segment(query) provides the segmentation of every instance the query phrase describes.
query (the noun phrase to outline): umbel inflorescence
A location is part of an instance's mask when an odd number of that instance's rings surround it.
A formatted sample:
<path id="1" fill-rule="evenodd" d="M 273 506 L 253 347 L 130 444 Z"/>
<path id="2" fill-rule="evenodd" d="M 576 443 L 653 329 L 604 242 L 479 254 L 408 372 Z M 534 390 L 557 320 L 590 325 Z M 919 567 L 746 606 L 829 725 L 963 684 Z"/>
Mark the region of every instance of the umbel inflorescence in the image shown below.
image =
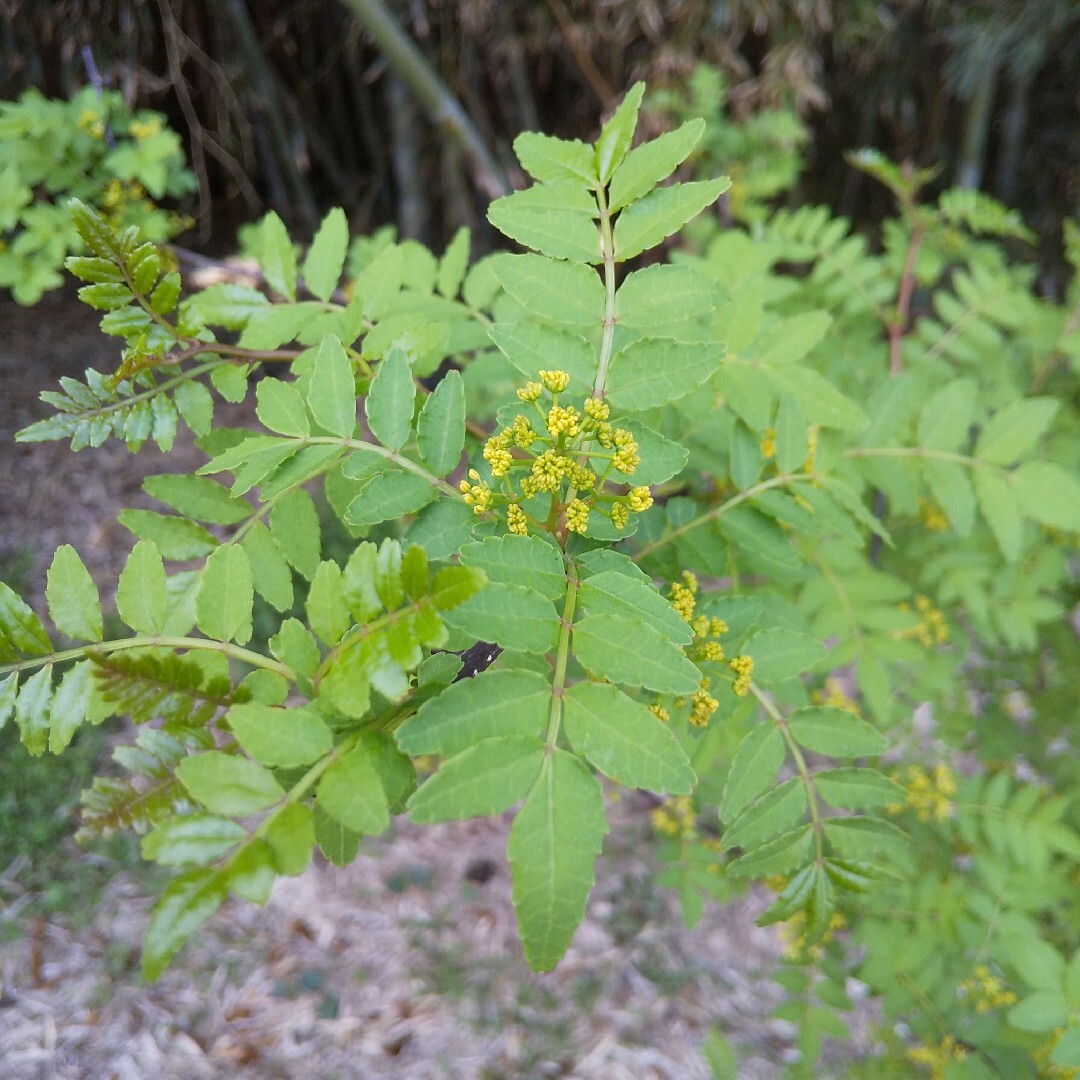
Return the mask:
<path id="1" fill-rule="evenodd" d="M 484 480 L 474 468 L 459 485 L 467 503 L 479 514 L 504 505 L 509 532 L 526 536 L 531 524 L 569 533 L 586 533 L 592 514 L 604 517 L 620 532 L 627 528 L 631 514 L 644 512 L 654 504 L 648 486 L 635 486 L 626 491 L 608 490 L 609 483 L 625 484 L 640 464 L 638 445 L 630 431 L 612 424 L 608 402 L 588 396 L 579 407 L 559 403 L 570 382 L 569 373 L 559 370 L 543 370 L 516 393 L 520 401 L 536 414 L 519 413 L 485 442 L 482 455 L 490 468 L 491 481 Z"/>

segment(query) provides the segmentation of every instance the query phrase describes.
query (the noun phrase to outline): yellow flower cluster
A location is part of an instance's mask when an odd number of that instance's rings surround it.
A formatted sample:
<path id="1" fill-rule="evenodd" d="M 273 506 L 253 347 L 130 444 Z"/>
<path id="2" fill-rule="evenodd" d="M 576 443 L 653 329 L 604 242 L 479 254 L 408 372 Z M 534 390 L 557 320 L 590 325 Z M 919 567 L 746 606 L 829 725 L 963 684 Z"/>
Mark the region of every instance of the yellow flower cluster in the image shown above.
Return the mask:
<path id="1" fill-rule="evenodd" d="M 900 777 L 893 777 L 904 786 L 906 793 L 905 804 L 892 804 L 886 808 L 892 813 L 899 813 L 906 807 L 915 811 L 920 820 L 926 822 L 943 821 L 951 816 L 953 808 L 952 797 L 957 791 L 955 776 L 946 764 L 938 763 L 930 773 L 919 765 L 910 765 Z"/>
<path id="2" fill-rule="evenodd" d="M 580 434 L 579 420 L 583 419 L 580 412 L 572 406 L 565 407 L 554 404 L 547 413 L 546 422 L 547 429 L 552 437 L 566 436 L 572 438 Z"/>
<path id="3" fill-rule="evenodd" d="M 1039 1067 L 1038 1076 L 1042 1078 L 1053 1078 L 1053 1080 L 1076 1080 L 1080 1075 L 1080 1068 L 1052 1063 L 1050 1059 L 1053 1052 L 1065 1034 L 1067 1029 L 1063 1027 L 1055 1029 L 1051 1034 L 1049 1041 L 1036 1049 L 1032 1056 Z"/>
<path id="4" fill-rule="evenodd" d="M 648 707 L 649 711 L 660 720 L 664 723 L 670 722 L 670 713 L 666 708 L 659 704 L 654 704 Z"/>
<path id="5" fill-rule="evenodd" d="M 922 1069 L 928 1070 L 932 1080 L 945 1080 L 946 1071 L 953 1062 L 965 1060 L 968 1050 L 951 1035 L 947 1035 L 936 1045 L 922 1043 L 908 1049 L 907 1056 L 911 1062 Z"/>
<path id="6" fill-rule="evenodd" d="M 754 665 L 753 659 L 747 655 L 741 655 L 730 659 L 729 666 L 736 676 L 732 685 L 733 692 L 738 696 L 742 697 L 748 695 L 750 688 L 750 678 Z"/>
<path id="7" fill-rule="evenodd" d="M 696 594 L 698 590 L 698 582 L 696 577 L 691 571 L 683 570 L 682 581 L 672 583 L 672 605 L 686 623 L 693 622 L 696 603 Z"/>
<path id="8" fill-rule="evenodd" d="M 527 518 L 524 512 L 519 505 L 515 503 L 510 503 L 507 508 L 507 523 L 509 532 L 515 535 L 519 535 L 523 536 L 527 534 Z"/>
<path id="9" fill-rule="evenodd" d="M 695 834 L 696 818 L 691 796 L 676 796 L 650 812 L 650 821 L 655 831 L 661 834 L 673 837 L 687 838 Z"/>
<path id="10" fill-rule="evenodd" d="M 610 415 L 610 406 L 601 399 L 589 397 L 584 403 L 584 411 L 586 416 L 595 421 L 600 422 L 608 420 Z"/>
<path id="11" fill-rule="evenodd" d="M 462 493 L 466 504 L 472 506 L 475 514 L 480 515 L 491 507 L 493 499 L 493 493 L 488 485 L 480 480 L 477 470 L 471 469 L 468 474 L 473 483 L 463 479 L 459 484 L 459 489 Z"/>
<path id="12" fill-rule="evenodd" d="M 707 678 L 701 681 L 700 688 L 691 695 L 691 710 L 689 721 L 692 726 L 699 727 L 706 727 L 719 706 L 718 700 L 710 695 L 708 691 L 711 681 Z"/>
<path id="13" fill-rule="evenodd" d="M 135 119 L 130 122 L 128 129 L 129 134 L 138 141 L 144 141 L 153 137 L 160 133 L 162 129 L 162 123 L 160 117 L 151 117 L 151 119 L 144 121 Z"/>
<path id="14" fill-rule="evenodd" d="M 814 704 L 840 709 L 851 713 L 857 716 L 861 715 L 860 707 L 854 700 L 847 695 L 839 680 L 832 676 L 828 676 L 825 680 L 823 689 L 812 691 L 811 698 Z"/>
<path id="15" fill-rule="evenodd" d="M 582 500 L 576 498 L 569 503 L 566 508 L 566 527 L 568 531 L 580 533 L 584 533 L 587 529 L 589 514 L 589 505 Z"/>
<path id="16" fill-rule="evenodd" d="M 77 121 L 77 127 L 81 130 L 89 134 L 96 139 L 100 139 L 104 137 L 105 131 L 105 125 L 99 114 L 92 109 L 88 108 L 82 111 Z"/>
<path id="17" fill-rule="evenodd" d="M 914 608 L 921 617 L 921 621 L 911 629 L 897 632 L 897 636 L 903 638 L 914 638 L 922 645 L 927 648 L 947 643 L 949 639 L 949 629 L 942 612 L 936 608 L 928 597 L 920 594 L 915 597 Z M 905 602 L 898 605 L 902 611 L 911 610 L 911 606 Z"/>
<path id="18" fill-rule="evenodd" d="M 629 508 L 635 512 L 643 512 L 649 509 L 653 504 L 653 499 L 650 491 L 647 486 L 639 486 L 632 489 L 629 493 Z"/>
<path id="19" fill-rule="evenodd" d="M 790 959 L 798 960 L 807 959 L 818 960 L 824 953 L 824 945 L 831 941 L 836 932 L 844 928 L 846 923 L 841 912 L 834 912 L 824 933 L 818 941 L 811 943 L 807 940 L 805 926 L 806 919 L 805 912 L 800 911 L 778 926 L 779 932 L 783 946 L 784 955 Z"/>
<path id="20" fill-rule="evenodd" d="M 942 509 L 935 501 L 923 498 L 919 500 L 918 506 L 923 527 L 930 531 L 946 531 L 948 527 L 948 520 Z"/>
<path id="21" fill-rule="evenodd" d="M 638 452 L 638 445 L 630 433 L 624 429 L 615 428 L 612 434 L 612 440 L 615 447 L 615 453 L 613 459 L 613 465 L 615 469 L 627 475 L 632 475 L 640 462 L 640 456 Z"/>
<path id="22" fill-rule="evenodd" d="M 566 390 L 569 384 L 570 377 L 567 372 L 559 370 L 541 370 L 538 374 L 543 387 L 553 394 L 559 394 Z"/>
<path id="23" fill-rule="evenodd" d="M 1016 993 L 1009 989 L 1003 979 L 992 973 L 988 967 L 980 964 L 973 969 L 972 977 L 961 982 L 960 988 L 972 1001 L 977 1013 L 984 1013 L 1016 1004 L 1018 998 Z"/>

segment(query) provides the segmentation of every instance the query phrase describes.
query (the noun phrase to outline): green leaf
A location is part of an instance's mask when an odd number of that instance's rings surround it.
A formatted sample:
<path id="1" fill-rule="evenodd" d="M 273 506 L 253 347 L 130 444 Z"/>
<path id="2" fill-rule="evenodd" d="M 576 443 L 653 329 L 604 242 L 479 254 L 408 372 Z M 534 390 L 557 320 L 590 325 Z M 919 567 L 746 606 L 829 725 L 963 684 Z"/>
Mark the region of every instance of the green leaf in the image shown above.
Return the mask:
<path id="1" fill-rule="evenodd" d="M 1015 562 L 1020 555 L 1022 536 L 1022 521 L 1016 493 L 1003 476 L 995 468 L 976 469 L 973 476 L 976 496 L 980 510 L 987 521 L 1005 559 L 1009 562 Z"/>
<path id="2" fill-rule="evenodd" d="M 318 569 L 321 553 L 321 528 L 317 509 L 310 495 L 300 487 L 293 489 L 277 500 L 271 509 L 269 517 L 271 533 L 282 554 L 291 566 L 306 579 L 310 580 Z"/>
<path id="3" fill-rule="evenodd" d="M 411 755 L 439 754 L 446 757 L 458 754 L 483 740 L 505 735 L 519 735 L 535 738 L 545 729 L 549 719 L 551 700 L 551 683 L 535 671 L 520 670 L 488 670 L 470 679 L 465 679 L 451 685 L 435 698 L 426 702 L 396 730 L 395 737 L 401 749 Z"/>
<path id="4" fill-rule="evenodd" d="M 206 814 L 188 814 L 165 820 L 143 838 L 141 844 L 142 858 L 169 866 L 205 865 L 216 860 L 234 847 L 248 835 L 244 827 L 229 819 Z"/>
<path id="5" fill-rule="evenodd" d="M 974 456 L 998 465 L 1007 466 L 1017 461 L 1033 448 L 1049 427 L 1059 408 L 1060 402 L 1050 397 L 1023 399 L 1011 402 L 993 416 L 985 425 L 976 443 Z"/>
<path id="6" fill-rule="evenodd" d="M 254 586 L 258 593 L 279 612 L 289 611 L 294 601 L 292 573 L 279 547 L 267 527 L 260 521 L 255 521 L 241 542 L 249 560 Z"/>
<path id="7" fill-rule="evenodd" d="M 584 913 L 587 897 L 594 881 L 594 865 L 607 830 L 600 783 L 576 757 L 558 748 L 545 758 L 540 775 L 511 826 L 507 850 L 513 879 L 513 898 L 527 961 L 534 971 L 551 971 L 563 956 Z"/>
<path id="8" fill-rule="evenodd" d="M 478 640 L 493 641 L 508 649 L 542 654 L 554 650 L 558 634 L 558 617 L 552 602 L 534 589 L 527 586 L 502 583 L 492 583 L 453 608 L 444 618 L 447 625 Z"/>
<path id="9" fill-rule="evenodd" d="M 514 367 L 528 379 L 535 379 L 540 370 L 553 369 L 566 371 L 571 377 L 571 385 L 577 384 L 582 388 L 591 388 L 597 367 L 597 358 L 592 345 L 582 336 L 551 327 L 524 323 L 497 323 L 488 329 L 490 338 Z"/>
<path id="10" fill-rule="evenodd" d="M 827 840 L 841 856 L 857 860 L 868 859 L 880 853 L 903 855 L 909 844 L 909 836 L 895 825 L 880 818 L 854 816 L 827 819 L 823 825 Z"/>
<path id="11" fill-rule="evenodd" d="M 259 261 L 267 282 L 271 288 L 290 301 L 296 301 L 297 266 L 295 253 L 286 227 L 276 212 L 271 211 L 263 219 L 259 228 Z"/>
<path id="12" fill-rule="evenodd" d="M 329 301 L 344 267 L 349 238 L 347 217 L 341 208 L 335 207 L 324 217 L 303 263 L 302 272 L 305 285 L 312 294 L 322 301 Z"/>
<path id="13" fill-rule="evenodd" d="M 454 608 L 476 593 L 484 584 L 486 580 L 481 571 L 463 566 L 450 566 L 437 571 L 432 585 L 431 596 L 437 608 L 443 610 Z"/>
<path id="14" fill-rule="evenodd" d="M 334 646 L 353 623 L 346 602 L 342 571 L 335 562 L 327 560 L 320 564 L 312 580 L 306 603 L 306 611 L 311 629 L 328 646 Z"/>
<path id="15" fill-rule="evenodd" d="M 391 348 L 379 364 L 365 401 L 365 412 L 370 430 L 383 445 L 394 451 L 399 451 L 408 439 L 412 428 L 415 394 L 415 387 L 408 355 L 400 348 Z"/>
<path id="16" fill-rule="evenodd" d="M 637 124 L 638 111 L 644 94 L 645 84 L 639 81 L 628 90 L 623 100 L 609 120 L 603 126 L 594 151 L 595 172 L 600 182 L 605 185 L 611 181 L 614 173 L 625 157 L 631 145 Z"/>
<path id="17" fill-rule="evenodd" d="M 570 687 L 564 696 L 564 722 L 567 735 L 574 749 L 606 776 L 629 788 L 643 788 L 660 793 L 689 794 L 697 779 L 684 752 L 671 730 L 646 708 L 610 684 L 583 682 Z"/>
<path id="18" fill-rule="evenodd" d="M 195 381 L 186 381 L 177 386 L 173 394 L 173 400 L 184 421 L 196 436 L 201 437 L 209 433 L 212 426 L 214 403 L 211 393 L 202 383 Z"/>
<path id="19" fill-rule="evenodd" d="M 748 850 L 794 826 L 806 809 L 807 801 L 806 789 L 800 777 L 793 777 L 763 795 L 740 813 L 722 834 L 723 850 L 741 847 Z"/>
<path id="20" fill-rule="evenodd" d="M 2 729 L 14 712 L 19 684 L 19 674 L 15 671 L 0 683 L 0 729 Z"/>
<path id="21" fill-rule="evenodd" d="M 83 660 L 70 668 L 63 677 L 53 697 L 50 710 L 48 750 L 54 754 L 59 754 L 69 745 L 77 729 L 87 718 L 87 710 L 95 688 L 93 682 L 93 663 Z"/>
<path id="22" fill-rule="evenodd" d="M 324 856 L 334 865 L 340 867 L 348 865 L 356 858 L 363 835 L 347 828 L 316 804 L 314 808 L 314 824 L 316 841 Z"/>
<path id="23" fill-rule="evenodd" d="M 782 627 L 775 627 L 757 632 L 745 643 L 743 650 L 754 659 L 753 677 L 756 682 L 767 684 L 793 678 L 817 664 L 826 655 L 827 650 L 821 642 L 809 635 Z"/>
<path id="24" fill-rule="evenodd" d="M 659 244 L 667 237 L 677 232 L 730 187 L 730 178 L 723 177 L 710 180 L 673 184 L 667 187 L 656 189 L 622 211 L 615 224 L 613 240 L 616 261 L 626 261 Z"/>
<path id="25" fill-rule="evenodd" d="M 232 497 L 224 486 L 205 477 L 180 474 L 163 474 L 145 478 L 142 487 L 147 493 L 184 515 L 206 523 L 225 525 L 235 524 L 246 519 L 253 512 L 250 505 L 245 499 Z"/>
<path id="26" fill-rule="evenodd" d="M 731 766 L 720 803 L 720 816 L 723 821 L 732 823 L 749 803 L 773 784 L 785 756 L 784 741 L 779 731 L 771 723 L 755 726 L 740 742 Z"/>
<path id="27" fill-rule="evenodd" d="M 263 838 L 257 838 L 249 841 L 233 855 L 226 870 L 228 886 L 233 895 L 250 903 L 267 904 L 276 875 L 272 850 Z"/>
<path id="28" fill-rule="evenodd" d="M 654 408 L 686 395 L 706 381 L 718 368 L 723 358 L 723 348 L 715 343 L 684 343 L 663 339 L 646 339 L 631 343 L 614 356 L 607 382 L 607 397 L 618 410 L 636 411 Z"/>
<path id="29" fill-rule="evenodd" d="M 301 675 L 310 678 L 315 674 L 322 655 L 311 632 L 298 619 L 290 618 L 283 621 L 278 632 L 269 640 L 269 647 L 272 655 Z"/>
<path id="30" fill-rule="evenodd" d="M 586 264 L 601 262 L 599 231 L 594 219 L 597 212 L 595 199 L 576 183 L 564 182 L 538 185 L 500 198 L 491 203 L 486 218 L 500 231 L 523 246 L 555 258 Z"/>
<path id="31" fill-rule="evenodd" d="M 14 716 L 23 746 L 33 756 L 40 756 L 46 750 L 53 695 L 53 665 L 49 662 L 24 681 L 15 702 Z"/>
<path id="32" fill-rule="evenodd" d="M 764 463 L 759 441 L 755 435 L 741 419 L 736 419 L 732 426 L 729 444 L 729 452 L 731 479 L 739 490 L 744 490 L 756 482 L 761 473 Z"/>
<path id="33" fill-rule="evenodd" d="M 778 370 L 765 369 L 777 395 L 789 393 L 796 398 L 807 422 L 853 432 L 859 431 L 867 424 L 867 416 L 861 406 L 840 391 L 827 379 L 811 367 L 800 365 L 791 365 Z"/>
<path id="34" fill-rule="evenodd" d="M 153 542 L 162 556 L 171 560 L 185 561 L 204 557 L 218 546 L 217 541 L 210 532 L 193 521 L 148 510 L 123 509 L 118 516 L 118 522 L 138 537 Z"/>
<path id="35" fill-rule="evenodd" d="M 151 635 L 160 633 L 164 624 L 166 615 L 166 577 L 161 557 L 156 547 L 151 541 L 141 540 L 134 547 L 119 578 L 116 597 L 117 610 L 122 620 L 136 632 Z"/>
<path id="36" fill-rule="evenodd" d="M 585 617 L 573 625 L 573 647 L 576 658 L 592 674 L 628 687 L 645 687 L 660 692 L 683 694 L 696 690 L 701 677 L 697 669 L 663 631 L 639 619 L 609 614 L 594 614 Z"/>
<path id="37" fill-rule="evenodd" d="M 845 809 L 861 809 L 885 807 L 894 804 L 902 804 L 905 799 L 904 789 L 876 770 L 861 768 L 842 768 L 814 773 L 813 781 L 823 798 L 833 807 Z"/>
<path id="38" fill-rule="evenodd" d="M 1070 532 L 1080 531 L 1080 485 L 1074 475 L 1059 465 L 1048 461 L 1030 461 L 1023 464 L 1010 475 L 1009 482 L 1024 513 L 1042 525 Z"/>
<path id="39" fill-rule="evenodd" d="M 832 316 L 823 311 L 806 312 L 783 318 L 769 326 L 759 339 L 755 351 L 757 363 L 773 366 L 793 364 L 803 359 L 824 337 L 833 321 Z"/>
<path id="40" fill-rule="evenodd" d="M 436 498 L 437 490 L 427 478 L 396 467 L 388 467 L 364 486 L 360 493 L 346 507 L 344 517 L 347 523 L 357 528 L 367 528 L 385 521 L 393 521 L 419 510 Z"/>
<path id="41" fill-rule="evenodd" d="M 505 735 L 484 740 L 447 761 L 419 789 L 408 802 L 411 819 L 418 824 L 496 815 L 504 812 L 525 796 L 538 776 L 545 757 L 544 743 L 534 736 Z"/>
<path id="42" fill-rule="evenodd" d="M 213 813 L 233 817 L 243 817 L 266 809 L 285 797 L 285 791 L 269 770 L 246 758 L 216 750 L 184 758 L 176 768 L 176 775 L 192 797 Z"/>
<path id="43" fill-rule="evenodd" d="M 333 334 L 327 334 L 321 341 L 308 386 L 308 406 L 316 422 L 329 433 L 345 438 L 350 438 L 354 435 L 356 426 L 356 394 L 353 367 L 341 342 Z"/>
<path id="44" fill-rule="evenodd" d="M 969 535 L 974 524 L 976 498 L 968 469 L 960 463 L 929 458 L 923 461 L 924 473 L 934 499 L 945 511 L 953 527 L 959 536 L 965 537 Z"/>
<path id="45" fill-rule="evenodd" d="M 565 594 L 567 582 L 562 559 L 556 547 L 537 536 L 520 536 L 507 534 L 465 544 L 459 552 L 462 564 L 483 570 L 489 581 L 527 586 L 551 600 L 559 599 Z"/>
<path id="46" fill-rule="evenodd" d="M 1080 1027 L 1076 1026 L 1068 1027 L 1058 1040 L 1051 1053 L 1050 1060 L 1053 1065 L 1062 1066 L 1066 1068 L 1075 1068 L 1080 1067 Z"/>
<path id="47" fill-rule="evenodd" d="M 329 752 L 333 745 L 332 731 L 316 712 L 302 708 L 276 708 L 254 703 L 233 705 L 226 715 L 239 744 L 260 764 L 276 767 L 289 767 L 307 765 Z"/>
<path id="48" fill-rule="evenodd" d="M 314 817 L 312 807 L 306 803 L 286 803 L 269 821 L 264 834 L 266 842 L 272 851 L 274 866 L 279 873 L 294 876 L 303 873 L 310 861 L 312 849 L 315 843 Z"/>
<path id="49" fill-rule="evenodd" d="M 225 899 L 226 891 L 222 874 L 214 869 L 199 869 L 180 876 L 169 885 L 156 904 L 143 940 L 142 965 L 144 977 L 150 981 L 156 980 L 187 939 L 215 913 Z"/>
<path id="50" fill-rule="evenodd" d="M 645 195 L 666 178 L 682 163 L 698 143 L 705 129 L 705 123 L 700 117 L 685 123 L 675 130 L 664 134 L 630 151 L 614 171 L 611 179 L 608 202 L 609 211 L 614 213 Z"/>
<path id="51" fill-rule="evenodd" d="M 436 286 L 439 293 L 449 299 L 453 299 L 461 287 L 469 262 L 471 236 L 469 229 L 463 225 L 456 232 L 451 241 L 447 246 L 439 263 Z"/>
<path id="52" fill-rule="evenodd" d="M 52 651 L 52 645 L 41 621 L 28 605 L 4 583 L 0 581 L 0 662 L 12 662 L 20 659 L 20 653 L 31 655 L 43 655 Z"/>
<path id="53" fill-rule="evenodd" d="M 593 148 L 578 140 L 565 140 L 533 132 L 525 132 L 516 137 L 513 143 L 514 151 L 526 172 L 540 183 L 568 181 L 593 187 L 597 179 Z"/>
<path id="54" fill-rule="evenodd" d="M 50 617 L 59 631 L 77 640 L 100 642 L 103 634 L 103 618 L 98 590 L 75 548 L 65 544 L 57 549 L 47 575 L 46 595 Z"/>
<path id="55" fill-rule="evenodd" d="M 257 289 L 236 283 L 219 283 L 202 290 L 186 300 L 181 311 L 188 313 L 207 325 L 220 326 L 232 331 L 243 330 L 252 316 L 268 308 L 270 302 L 266 296 Z"/>
<path id="56" fill-rule="evenodd" d="M 598 327 L 602 323 L 605 299 L 604 287 L 597 273 L 587 265 L 557 260 L 534 254 L 502 255 L 492 260 L 491 267 L 503 289 L 531 313 L 563 325 Z"/>
<path id="57" fill-rule="evenodd" d="M 253 578 L 246 551 L 240 545 L 230 544 L 216 549 L 207 559 L 196 599 L 196 613 L 199 629 L 209 637 L 221 641 L 235 640 L 241 645 L 250 640 L 252 632 Z"/>
<path id="58" fill-rule="evenodd" d="M 824 706 L 814 706 L 798 710 L 788 720 L 791 735 L 803 746 L 813 751 L 835 757 L 848 758 L 879 755 L 888 748 L 888 739 L 867 722 L 842 709 Z"/>
<path id="59" fill-rule="evenodd" d="M 812 828 L 810 824 L 804 824 L 751 851 L 730 863 L 727 868 L 728 875 L 736 879 L 751 877 L 762 878 L 777 874 L 785 874 L 803 866 L 808 860 L 812 842 Z"/>
<path id="60" fill-rule="evenodd" d="M 801 469 L 808 457 L 808 445 L 807 426 L 795 398 L 789 394 L 781 398 L 775 425 L 775 459 L 777 469 L 782 473 L 790 473 Z"/>
<path id="61" fill-rule="evenodd" d="M 443 477 L 453 471 L 459 463 L 464 445 L 466 415 L 464 385 L 459 372 L 451 369 L 443 378 L 425 401 L 417 422 L 417 445 L 421 456 L 433 475 Z"/>
<path id="62" fill-rule="evenodd" d="M 612 614 L 638 618 L 664 633 L 673 641 L 682 645 L 689 645 L 693 639 L 693 632 L 689 626 L 652 584 L 617 570 L 611 570 L 592 575 L 583 582 L 580 593 L 580 604 L 589 614 Z"/>
<path id="63" fill-rule="evenodd" d="M 1008 1018 L 1009 1024 L 1018 1030 L 1036 1033 L 1046 1033 L 1065 1026 L 1068 1022 L 1069 1014 L 1068 1003 L 1060 990 L 1052 989 L 1043 989 L 1034 992 L 1023 999 L 1009 1011 Z"/>
<path id="64" fill-rule="evenodd" d="M 278 434 L 303 438 L 311 434 L 305 402 L 294 384 L 275 378 L 266 378 L 259 382 L 256 388 L 257 404 L 256 412 L 261 423 L 270 430 Z"/>
<path id="65" fill-rule="evenodd" d="M 954 452 L 967 444 L 975 414 L 976 383 L 970 378 L 953 379 L 933 395 L 923 408 L 918 421 L 918 444 L 925 448 Z"/>
<path id="66" fill-rule="evenodd" d="M 362 745 L 343 756 L 328 767 L 319 782 L 316 793 L 316 805 L 342 825 L 356 833 L 379 834 L 388 827 L 390 819 L 387 797 L 368 749 Z"/>
<path id="67" fill-rule="evenodd" d="M 629 273 L 616 292 L 616 321 L 619 325 L 645 331 L 710 314 L 719 303 L 720 290 L 713 280 L 687 267 L 657 264 Z"/>

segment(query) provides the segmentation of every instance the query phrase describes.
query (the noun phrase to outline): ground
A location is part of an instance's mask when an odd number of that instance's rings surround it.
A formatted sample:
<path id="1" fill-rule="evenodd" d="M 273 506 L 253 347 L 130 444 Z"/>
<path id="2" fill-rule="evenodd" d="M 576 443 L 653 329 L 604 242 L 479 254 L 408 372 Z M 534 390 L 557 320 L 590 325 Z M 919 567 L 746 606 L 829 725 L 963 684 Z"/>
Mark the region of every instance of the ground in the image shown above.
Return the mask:
<path id="1" fill-rule="evenodd" d="M 780 994 L 766 976 L 781 951 L 776 935 L 753 926 L 766 898 L 753 894 L 724 907 L 710 906 L 695 930 L 682 928 L 675 897 L 655 884 L 646 803 L 632 793 L 617 802 L 586 919 L 557 972 L 542 977 L 527 971 L 516 934 L 504 848 L 508 819 L 417 828 L 401 821 L 343 871 L 317 861 L 299 878 L 280 881 L 266 909 L 231 902 L 201 931 L 160 981 L 149 987 L 138 974 L 138 946 L 159 879 L 121 859 L 69 849 L 72 861 L 89 860 L 101 887 L 76 886 L 69 907 L 43 905 L 24 858 L 0 869 L 0 1058 L 4 1080 L 442 1080 L 532 1080 L 543 1077 L 607 1080 L 709 1080 L 700 1047 L 711 1027 L 723 1032 L 740 1051 L 739 1080 L 778 1077 L 792 1057 L 791 1026 L 768 1017 Z M 14 432 L 51 411 L 36 399 L 61 376 L 116 366 L 116 341 L 100 335 L 94 314 L 63 292 L 26 311 L 0 298 L 0 575 L 18 576 L 22 591 L 40 607 L 45 570 L 57 545 L 74 543 L 107 597 L 133 539 L 114 520 L 123 506 L 150 504 L 139 490 L 144 475 L 188 470 L 205 460 L 186 437 L 168 457 L 149 445 L 134 455 L 115 442 L 73 455 L 63 443 L 15 444 Z"/>

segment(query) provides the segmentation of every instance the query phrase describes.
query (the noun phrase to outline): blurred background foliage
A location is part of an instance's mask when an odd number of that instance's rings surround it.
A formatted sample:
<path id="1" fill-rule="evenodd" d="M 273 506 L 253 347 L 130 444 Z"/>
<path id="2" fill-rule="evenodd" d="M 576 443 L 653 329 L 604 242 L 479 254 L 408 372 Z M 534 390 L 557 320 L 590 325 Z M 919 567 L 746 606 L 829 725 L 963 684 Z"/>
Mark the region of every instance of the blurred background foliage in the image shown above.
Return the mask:
<path id="1" fill-rule="evenodd" d="M 750 126 L 724 144 L 724 123 L 716 124 L 709 158 L 729 157 L 731 170 L 765 178 L 790 203 L 819 202 L 859 222 L 872 223 L 891 212 L 885 191 L 843 163 L 841 152 L 870 145 L 894 160 L 940 169 L 937 185 L 978 187 L 1020 210 L 1042 241 L 1043 289 L 1054 294 L 1061 289 L 1060 223 L 1080 206 L 1080 5 L 1070 0 L 641 0 L 224 0 L 7 0 L 0 42 L 0 98 L 11 99 L 33 86 L 49 97 L 69 97 L 89 83 L 120 91 L 130 106 L 160 110 L 182 135 L 199 185 L 192 246 L 229 246 L 238 225 L 274 208 L 299 232 L 312 230 L 325 206 L 343 205 L 355 233 L 390 224 L 439 250 L 462 223 L 475 229 L 479 249 L 495 243 L 482 214 L 492 194 L 519 183 L 508 146 L 525 128 L 587 139 L 630 83 L 643 78 L 654 92 L 654 125 L 662 126 L 674 92 L 710 104 L 715 119 Z M 687 91 L 689 76 L 704 63 L 716 73 Z M 804 153 L 785 162 L 776 156 L 804 145 Z M 783 171 L 802 172 L 794 188 Z"/>

